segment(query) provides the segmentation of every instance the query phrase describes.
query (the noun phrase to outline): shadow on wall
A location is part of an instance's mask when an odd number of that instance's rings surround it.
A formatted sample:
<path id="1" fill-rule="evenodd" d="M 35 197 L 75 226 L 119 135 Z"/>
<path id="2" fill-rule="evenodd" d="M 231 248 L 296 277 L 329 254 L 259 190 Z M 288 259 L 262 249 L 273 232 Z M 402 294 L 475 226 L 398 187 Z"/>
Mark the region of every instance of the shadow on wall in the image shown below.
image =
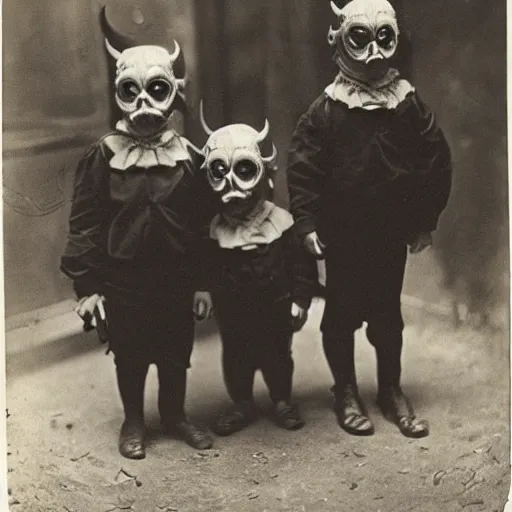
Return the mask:
<path id="1" fill-rule="evenodd" d="M 414 37 L 415 80 L 420 92 L 435 109 L 440 122 L 450 142 L 454 164 L 453 188 L 449 204 L 441 219 L 436 238 L 436 254 L 444 275 L 443 285 L 451 294 L 455 301 L 465 303 L 471 315 L 478 315 L 483 324 L 496 307 L 507 307 L 509 290 L 507 145 L 506 138 L 506 4 L 502 1 L 489 3 L 472 0 L 453 0 L 446 2 L 435 0 L 427 8 L 422 4 L 411 4 L 407 12 Z M 485 37 L 486 45 L 481 45 L 481 37 Z"/>

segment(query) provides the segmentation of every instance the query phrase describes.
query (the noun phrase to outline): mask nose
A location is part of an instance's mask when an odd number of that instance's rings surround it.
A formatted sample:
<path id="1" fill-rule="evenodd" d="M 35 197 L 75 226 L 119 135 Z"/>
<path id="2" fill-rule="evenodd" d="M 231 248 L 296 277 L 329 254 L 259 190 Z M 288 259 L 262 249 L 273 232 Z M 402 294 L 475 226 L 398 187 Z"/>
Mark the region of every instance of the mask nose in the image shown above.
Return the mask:
<path id="1" fill-rule="evenodd" d="M 373 41 L 369 44 L 368 48 L 368 52 L 367 63 L 378 59 L 383 59 L 383 57 L 376 42 L 377 41 Z"/>
<path id="2" fill-rule="evenodd" d="M 139 95 L 137 98 L 136 103 L 137 108 L 140 108 L 144 106 L 149 106 L 149 96 L 148 94 L 144 89 Z"/>
<path id="3" fill-rule="evenodd" d="M 233 182 L 233 174 L 231 169 L 230 172 L 225 176 L 226 182 L 228 186 L 228 190 L 230 190 L 230 191 L 234 189 Z"/>

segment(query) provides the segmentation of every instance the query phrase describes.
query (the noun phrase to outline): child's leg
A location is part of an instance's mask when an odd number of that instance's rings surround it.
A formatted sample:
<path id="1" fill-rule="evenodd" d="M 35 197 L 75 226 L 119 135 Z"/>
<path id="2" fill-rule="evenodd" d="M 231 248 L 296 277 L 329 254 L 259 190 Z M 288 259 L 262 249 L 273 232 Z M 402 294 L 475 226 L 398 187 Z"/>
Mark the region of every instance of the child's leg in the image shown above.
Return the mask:
<path id="1" fill-rule="evenodd" d="M 250 320 L 249 311 L 239 311 L 241 303 L 224 297 L 214 297 L 215 312 L 220 331 L 222 343 L 222 364 L 224 380 L 228 394 L 233 402 L 233 406 L 224 411 L 212 421 L 212 430 L 219 435 L 230 435 L 246 427 L 256 419 L 256 413 L 253 396 L 254 379 L 256 368 L 253 348 L 247 324 Z"/>
<path id="2" fill-rule="evenodd" d="M 162 424 L 165 425 L 170 425 L 186 419 L 185 408 L 185 403 L 187 372 L 186 368 L 182 368 L 175 365 L 157 364 L 159 388 L 158 393 L 158 407 Z"/>
<path id="3" fill-rule="evenodd" d="M 290 403 L 291 401 L 294 364 L 292 357 L 290 348 L 292 337 L 289 335 L 283 339 L 276 340 L 276 351 L 269 351 L 263 355 L 263 359 L 261 363 L 261 370 L 263 378 L 268 389 L 270 398 L 274 404 L 281 402 Z"/>
<path id="4" fill-rule="evenodd" d="M 252 351 L 247 347 L 244 339 L 240 337 L 238 332 L 222 332 L 222 355 L 223 375 L 226 388 L 231 399 L 235 404 L 253 402 L 253 391 L 255 372 L 256 368 L 253 359 Z"/>
<path id="5" fill-rule="evenodd" d="M 335 400 L 335 411 L 339 424 L 344 430 L 353 435 L 370 435 L 374 433 L 373 425 L 368 417 L 358 391 L 354 356 L 355 342 L 353 329 L 345 329 L 335 334 L 324 331 L 323 336 L 324 351 L 335 382 L 333 389 Z"/>
<path id="6" fill-rule="evenodd" d="M 305 423 L 301 417 L 297 406 L 291 403 L 293 374 L 294 365 L 290 349 L 292 340 L 292 335 L 281 336 L 279 340 L 276 339 L 276 350 L 273 352 L 269 350 L 263 358 L 261 366 L 262 375 L 269 391 L 270 397 L 274 405 L 273 417 L 276 424 L 281 427 L 288 430 L 296 430 L 302 428 Z"/>
<path id="7" fill-rule="evenodd" d="M 145 336 L 144 324 L 141 320 L 139 310 L 132 304 L 115 295 L 108 295 L 105 306 L 108 320 L 109 342 L 115 358 L 117 381 L 125 418 L 119 436 L 119 451 L 123 456 L 133 459 L 141 459 L 145 457 L 144 440 L 145 429 L 144 424 L 144 394 L 145 382 L 150 360 L 146 345 L 139 341 Z"/>
<path id="8" fill-rule="evenodd" d="M 241 340 L 235 340 L 236 332 L 226 333 L 222 337 L 223 349 L 222 356 L 224 381 L 229 395 L 234 404 L 212 421 L 212 430 L 219 435 L 225 436 L 230 435 L 241 430 L 253 422 L 256 418 L 256 413 L 253 395 L 254 376 L 256 370 L 251 353 L 238 345 Z"/>
<path id="9" fill-rule="evenodd" d="M 416 419 L 412 405 L 400 387 L 401 373 L 401 358 L 403 342 L 403 322 L 400 305 L 400 299 L 406 260 L 406 247 L 400 244 L 395 247 L 389 247 L 382 253 L 384 257 L 381 259 L 380 277 L 376 282 L 374 299 L 368 321 L 367 338 L 376 349 L 378 377 L 378 403 L 385 416 L 399 426 L 401 432 L 408 437 L 425 437 L 429 432 L 427 422 Z"/>
<path id="10" fill-rule="evenodd" d="M 366 412 L 358 391 L 354 356 L 355 344 L 354 333 L 361 325 L 365 318 L 366 298 L 369 291 L 369 270 L 371 266 L 368 256 L 368 249 L 365 240 L 357 238 L 346 243 L 334 243 L 326 248 L 326 270 L 327 278 L 324 316 L 321 324 L 324 352 L 333 376 L 335 404 L 334 408 L 339 424 L 344 430 L 353 435 L 370 435 L 374 433 L 374 428 Z"/>
<path id="11" fill-rule="evenodd" d="M 194 327 L 192 313 L 192 294 L 183 292 L 181 299 L 176 291 L 173 298 L 167 301 L 169 307 L 161 310 L 159 314 L 153 314 L 153 321 L 158 322 L 155 344 L 153 348 L 152 358 L 158 369 L 159 390 L 158 395 L 158 405 L 162 424 L 164 431 L 177 435 L 184 440 L 191 446 L 197 449 L 206 449 L 212 446 L 213 441 L 206 431 L 191 422 L 186 416 L 185 405 L 187 375 L 194 338 Z"/>
<path id="12" fill-rule="evenodd" d="M 282 300 L 277 303 L 271 304 L 266 309 L 265 316 L 261 320 L 257 329 L 255 327 L 255 343 L 259 344 L 258 359 L 263 378 L 268 388 L 270 397 L 274 405 L 274 419 L 277 425 L 288 430 L 295 430 L 304 426 L 304 422 L 300 415 L 297 407 L 291 404 L 294 365 L 291 348 L 293 335 L 291 324 L 291 304 L 289 300 Z"/>
<path id="13" fill-rule="evenodd" d="M 144 438 L 145 429 L 144 424 L 144 390 L 146 377 L 149 365 L 140 363 L 129 358 L 126 359 L 121 355 L 116 357 L 116 370 L 118 387 L 124 410 L 125 419 L 121 428 L 119 440 L 119 449 L 121 454 L 127 458 L 136 459 L 140 459 L 145 457 Z"/>

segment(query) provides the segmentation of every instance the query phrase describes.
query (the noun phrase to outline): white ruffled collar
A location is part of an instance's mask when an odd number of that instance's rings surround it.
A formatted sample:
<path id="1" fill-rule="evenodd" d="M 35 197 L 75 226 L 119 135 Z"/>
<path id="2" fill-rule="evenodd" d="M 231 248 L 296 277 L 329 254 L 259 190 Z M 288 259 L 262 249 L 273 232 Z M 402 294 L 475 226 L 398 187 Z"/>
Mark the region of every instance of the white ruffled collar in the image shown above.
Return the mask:
<path id="1" fill-rule="evenodd" d="M 172 130 L 167 130 L 149 141 L 138 139 L 131 134 L 124 120 L 118 122 L 116 126 L 116 132 L 106 136 L 104 140 L 107 147 L 114 153 L 109 163 L 113 169 L 121 170 L 125 170 L 133 166 L 146 169 L 162 165 L 176 168 L 177 162 L 191 159 L 189 151 L 187 149 L 187 141 L 181 137 Z"/>
<path id="2" fill-rule="evenodd" d="M 226 219 L 222 214 L 218 214 L 212 221 L 210 227 L 210 238 L 217 241 L 220 247 L 226 249 L 231 249 L 240 248 L 243 250 L 250 250 L 255 249 L 260 245 L 267 245 L 280 238 L 284 232 L 290 228 L 293 224 L 293 217 L 289 212 L 269 201 L 265 201 L 256 215 L 237 224 L 231 219 Z"/>
<path id="3" fill-rule="evenodd" d="M 369 85 L 351 79 L 340 72 L 334 81 L 324 91 L 331 99 L 345 103 L 350 109 L 355 108 L 362 108 L 367 110 L 382 109 L 396 109 L 400 103 L 404 101 L 408 94 L 415 91 L 413 86 L 406 80 L 401 78 L 397 70 L 391 68 L 386 75 L 377 83 Z"/>

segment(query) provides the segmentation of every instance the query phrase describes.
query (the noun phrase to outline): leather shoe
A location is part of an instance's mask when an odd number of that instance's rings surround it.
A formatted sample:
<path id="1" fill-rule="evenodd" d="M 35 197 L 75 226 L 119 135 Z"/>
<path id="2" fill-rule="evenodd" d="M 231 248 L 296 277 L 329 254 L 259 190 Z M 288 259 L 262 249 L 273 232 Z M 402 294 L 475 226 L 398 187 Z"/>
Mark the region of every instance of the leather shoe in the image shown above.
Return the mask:
<path id="1" fill-rule="evenodd" d="M 405 436 L 411 438 L 421 438 L 429 435 L 429 427 L 427 421 L 417 419 L 414 412 L 411 402 L 403 392 L 399 386 L 390 386 L 380 390 L 378 395 L 377 404 L 381 410 L 386 419 L 397 425 L 401 433 Z"/>
<path id="2" fill-rule="evenodd" d="M 213 440 L 209 434 L 205 430 L 186 419 L 184 419 L 173 424 L 164 426 L 164 430 L 169 433 L 174 435 L 183 440 L 192 447 L 199 450 L 202 450 L 211 448 L 213 444 Z"/>
<path id="3" fill-rule="evenodd" d="M 146 455 L 145 453 L 144 440 L 145 428 L 143 423 L 125 420 L 121 428 L 119 436 L 119 451 L 123 457 L 131 459 L 144 459 Z"/>
<path id="4" fill-rule="evenodd" d="M 365 412 L 364 407 L 358 393 L 356 384 L 345 384 L 340 390 L 335 392 L 335 411 L 340 427 L 344 429 L 348 434 L 359 436 L 368 436 L 374 434 L 374 427 L 371 421 Z"/>

